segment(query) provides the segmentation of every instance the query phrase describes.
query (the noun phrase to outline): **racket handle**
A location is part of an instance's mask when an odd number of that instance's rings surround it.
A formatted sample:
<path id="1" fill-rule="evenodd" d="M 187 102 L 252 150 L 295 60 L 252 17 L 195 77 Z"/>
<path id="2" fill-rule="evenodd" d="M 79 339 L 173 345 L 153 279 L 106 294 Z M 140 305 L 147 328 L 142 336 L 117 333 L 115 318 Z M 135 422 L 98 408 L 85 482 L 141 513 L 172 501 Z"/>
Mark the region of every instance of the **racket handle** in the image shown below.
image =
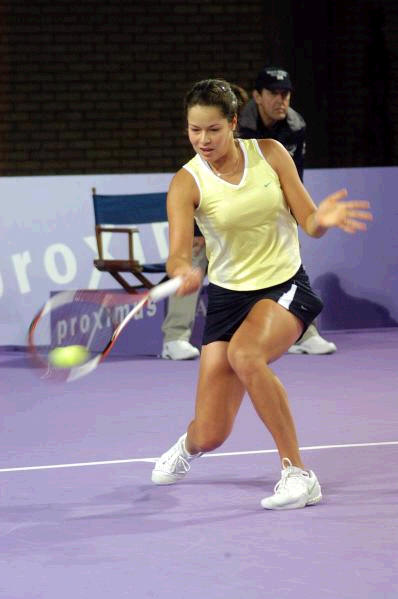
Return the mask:
<path id="1" fill-rule="evenodd" d="M 149 295 L 154 302 L 157 302 L 173 294 L 177 291 L 180 286 L 182 282 L 182 277 L 178 276 L 171 279 L 152 288 Z"/>

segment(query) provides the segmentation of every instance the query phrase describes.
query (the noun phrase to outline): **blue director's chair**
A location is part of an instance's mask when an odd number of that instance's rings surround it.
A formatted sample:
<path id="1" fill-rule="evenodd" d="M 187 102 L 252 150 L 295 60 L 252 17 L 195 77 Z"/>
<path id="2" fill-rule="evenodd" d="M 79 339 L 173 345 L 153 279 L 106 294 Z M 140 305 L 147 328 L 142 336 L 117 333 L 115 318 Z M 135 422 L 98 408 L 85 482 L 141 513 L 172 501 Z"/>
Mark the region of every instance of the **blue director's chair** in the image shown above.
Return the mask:
<path id="1" fill-rule="evenodd" d="M 155 285 L 146 275 L 164 273 L 164 277 L 156 283 L 161 282 L 167 279 L 165 262 L 161 263 L 142 264 L 134 257 L 134 235 L 140 231 L 136 225 L 163 222 L 167 221 L 166 202 L 166 193 L 129 194 L 105 195 L 96 193 L 96 189 L 92 188 L 92 194 L 95 218 L 95 227 L 98 252 L 98 259 L 93 260 L 95 267 L 100 271 L 108 272 L 128 293 L 136 293 L 144 287 L 150 289 Z M 122 233 L 128 235 L 128 259 L 105 259 L 103 255 L 102 233 Z M 130 285 L 121 273 L 130 273 L 141 283 Z"/>

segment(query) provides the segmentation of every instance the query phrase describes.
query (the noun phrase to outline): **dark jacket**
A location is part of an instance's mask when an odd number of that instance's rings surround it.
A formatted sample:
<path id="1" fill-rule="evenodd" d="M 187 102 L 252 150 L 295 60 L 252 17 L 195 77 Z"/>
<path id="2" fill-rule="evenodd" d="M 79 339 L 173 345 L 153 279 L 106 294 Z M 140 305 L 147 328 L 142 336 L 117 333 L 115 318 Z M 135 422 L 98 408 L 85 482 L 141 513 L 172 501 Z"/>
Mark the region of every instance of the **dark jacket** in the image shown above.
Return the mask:
<path id="1" fill-rule="evenodd" d="M 270 128 L 265 126 L 259 114 L 257 105 L 252 98 L 243 108 L 239 118 L 239 137 L 246 139 L 254 138 L 257 139 L 272 138 L 278 141 L 287 149 L 294 161 L 301 180 L 303 180 L 303 176 L 305 149 L 306 123 L 300 114 L 289 107 L 286 118 L 277 122 Z"/>

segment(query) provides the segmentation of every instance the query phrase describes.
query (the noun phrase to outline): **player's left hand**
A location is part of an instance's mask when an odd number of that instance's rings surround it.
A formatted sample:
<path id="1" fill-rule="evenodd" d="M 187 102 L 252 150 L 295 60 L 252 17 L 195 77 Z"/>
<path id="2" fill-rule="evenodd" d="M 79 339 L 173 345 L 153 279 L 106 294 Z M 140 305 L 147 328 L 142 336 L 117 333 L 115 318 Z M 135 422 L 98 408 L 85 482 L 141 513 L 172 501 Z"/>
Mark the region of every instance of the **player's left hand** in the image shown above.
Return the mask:
<path id="1" fill-rule="evenodd" d="M 337 227 L 348 233 L 352 234 L 358 231 L 367 231 L 367 226 L 366 221 L 373 221 L 373 216 L 369 209 L 371 204 L 368 201 L 354 200 L 343 201 L 347 194 L 347 189 L 341 189 L 325 198 L 319 205 L 315 215 L 315 219 L 318 226 L 325 228 Z"/>

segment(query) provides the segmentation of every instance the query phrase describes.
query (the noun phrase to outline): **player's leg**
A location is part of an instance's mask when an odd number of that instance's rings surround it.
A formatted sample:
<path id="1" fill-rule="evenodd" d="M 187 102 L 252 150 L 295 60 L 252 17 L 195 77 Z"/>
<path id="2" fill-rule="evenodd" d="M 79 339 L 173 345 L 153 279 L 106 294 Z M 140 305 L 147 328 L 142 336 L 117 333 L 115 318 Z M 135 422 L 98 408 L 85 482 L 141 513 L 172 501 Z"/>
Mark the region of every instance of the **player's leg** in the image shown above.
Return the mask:
<path id="1" fill-rule="evenodd" d="M 191 461 L 206 451 L 210 451 L 221 445 L 229 435 L 244 394 L 244 387 L 229 363 L 227 355 L 227 342 L 214 342 L 202 347 L 194 420 L 189 425 L 187 433 L 181 436 L 175 444 L 158 459 L 152 474 L 152 481 L 158 484 L 172 484 L 182 479 L 189 470 Z"/>
<path id="2" fill-rule="evenodd" d="M 186 445 L 189 453 L 205 452 L 213 450 L 220 446 L 227 438 L 231 431 L 245 391 L 243 384 L 231 367 L 228 357 L 228 342 L 219 341 L 203 346 L 202 351 L 197 389 L 197 393 L 194 420 L 189 424 Z"/>
<path id="3" fill-rule="evenodd" d="M 236 373 L 248 391 L 256 411 L 273 436 L 281 457 L 288 457 L 294 465 L 303 467 L 298 448 L 297 438 L 294 424 L 289 407 L 285 390 L 277 377 L 268 365 L 281 356 L 295 339 L 299 337 L 303 329 L 303 323 L 294 315 L 272 300 L 265 299 L 257 302 L 231 340 L 228 350 L 229 360 Z"/>
<path id="4" fill-rule="evenodd" d="M 321 499 L 320 486 L 313 472 L 305 470 L 300 454 L 294 421 L 290 410 L 285 389 L 268 364 L 279 358 L 302 332 L 303 324 L 297 317 L 272 300 L 265 299 L 257 302 L 232 338 L 228 350 L 230 363 L 247 390 L 258 414 L 270 432 L 278 449 L 283 468 L 282 475 L 283 484 L 279 482 L 279 491 L 262 502 L 263 507 L 271 509 L 290 509 L 315 503 Z"/>

